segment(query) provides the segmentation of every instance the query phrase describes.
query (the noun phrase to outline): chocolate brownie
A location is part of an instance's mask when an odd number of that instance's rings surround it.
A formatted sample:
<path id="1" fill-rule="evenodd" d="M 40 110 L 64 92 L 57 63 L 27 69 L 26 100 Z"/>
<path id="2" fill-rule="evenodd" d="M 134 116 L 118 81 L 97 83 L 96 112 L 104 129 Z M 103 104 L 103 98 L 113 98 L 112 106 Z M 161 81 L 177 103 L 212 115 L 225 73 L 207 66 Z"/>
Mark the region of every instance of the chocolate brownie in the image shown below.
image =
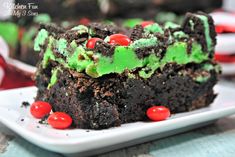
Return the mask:
<path id="1" fill-rule="evenodd" d="M 213 91 L 213 86 L 216 84 L 220 68 L 213 60 L 214 48 L 216 42 L 213 21 L 209 15 L 203 13 L 191 14 L 187 14 L 182 26 L 172 23 L 161 25 L 155 23 L 144 26 L 138 25 L 133 28 L 126 29 L 118 27 L 114 24 L 110 25 L 95 23 L 87 27 L 80 25 L 68 30 L 58 31 L 51 26 L 50 33 L 47 27 L 42 27 L 39 31 L 35 39 L 34 49 L 40 54 L 41 58 L 37 65 L 38 69 L 35 75 L 36 86 L 38 87 L 37 100 L 47 101 L 52 105 L 53 111 L 61 111 L 68 114 L 73 118 L 73 127 L 88 129 L 102 129 L 122 125 L 120 124 L 141 121 L 147 121 L 146 110 L 152 106 L 157 105 L 165 106 L 170 109 L 171 113 L 187 112 L 199 108 L 205 107 L 212 103 L 216 95 Z M 193 29 L 187 28 L 191 20 L 195 23 Z M 71 33 L 70 39 L 66 34 Z"/>

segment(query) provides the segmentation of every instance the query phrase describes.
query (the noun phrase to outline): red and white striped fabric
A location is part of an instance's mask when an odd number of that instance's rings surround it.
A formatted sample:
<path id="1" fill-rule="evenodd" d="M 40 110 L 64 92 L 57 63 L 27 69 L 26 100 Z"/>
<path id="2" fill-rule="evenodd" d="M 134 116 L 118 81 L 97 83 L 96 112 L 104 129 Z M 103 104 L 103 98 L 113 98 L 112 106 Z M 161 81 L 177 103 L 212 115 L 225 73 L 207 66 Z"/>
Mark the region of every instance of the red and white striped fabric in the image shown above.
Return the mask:
<path id="1" fill-rule="evenodd" d="M 15 88 L 30 86 L 34 85 L 34 83 L 32 79 L 31 78 L 33 73 L 29 71 L 25 70 L 22 69 L 20 64 L 16 65 L 18 64 L 12 64 L 14 60 L 10 59 L 9 56 L 9 50 L 8 46 L 4 40 L 0 37 L 0 90 L 10 89 Z M 17 61 L 15 62 L 17 63 Z"/>

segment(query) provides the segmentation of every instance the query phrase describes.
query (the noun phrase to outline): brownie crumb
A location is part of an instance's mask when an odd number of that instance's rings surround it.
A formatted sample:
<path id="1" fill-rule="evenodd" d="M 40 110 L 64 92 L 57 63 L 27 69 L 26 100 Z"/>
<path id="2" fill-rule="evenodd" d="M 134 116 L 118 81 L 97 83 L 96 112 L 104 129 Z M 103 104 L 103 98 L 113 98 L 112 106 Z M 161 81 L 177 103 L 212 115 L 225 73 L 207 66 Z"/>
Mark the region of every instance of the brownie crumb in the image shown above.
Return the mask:
<path id="1" fill-rule="evenodd" d="M 43 124 L 48 124 L 47 120 L 49 116 L 49 114 L 45 115 L 38 123 Z"/>
<path id="2" fill-rule="evenodd" d="M 25 107 L 25 108 L 31 105 L 30 104 L 30 103 L 26 101 L 23 101 L 21 105 L 21 107 Z"/>
<path id="3" fill-rule="evenodd" d="M 143 37 L 142 34 L 144 29 L 143 28 L 141 25 L 136 25 L 133 29 L 130 36 L 130 39 L 133 41 L 137 40 Z"/>
<path id="4" fill-rule="evenodd" d="M 103 39 L 108 36 L 114 34 L 119 33 L 121 31 L 117 26 L 109 24 L 99 23 L 91 23 L 89 26 L 89 27 L 93 32 L 94 34 L 93 35 L 95 36 Z"/>
<path id="5" fill-rule="evenodd" d="M 114 52 L 115 47 L 114 46 L 109 44 L 102 41 L 97 41 L 95 47 L 95 51 L 100 52 L 102 55 L 107 56 L 112 56 Z"/>

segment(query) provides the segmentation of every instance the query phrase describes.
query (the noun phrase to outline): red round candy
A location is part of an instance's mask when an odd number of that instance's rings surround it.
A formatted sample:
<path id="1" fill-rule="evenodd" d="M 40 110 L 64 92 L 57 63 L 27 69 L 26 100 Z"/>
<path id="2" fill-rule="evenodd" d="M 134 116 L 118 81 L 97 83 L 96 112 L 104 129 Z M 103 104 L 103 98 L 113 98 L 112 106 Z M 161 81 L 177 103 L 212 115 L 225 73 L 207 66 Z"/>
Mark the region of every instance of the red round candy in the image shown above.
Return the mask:
<path id="1" fill-rule="evenodd" d="M 142 23 L 141 21 L 141 25 L 143 28 L 149 25 L 154 24 L 154 21 L 143 21 Z"/>
<path id="2" fill-rule="evenodd" d="M 82 18 L 79 20 L 79 24 L 86 25 L 88 25 L 90 23 L 90 19 L 83 17 L 85 18 Z"/>
<path id="3" fill-rule="evenodd" d="M 94 49 L 96 42 L 101 40 L 103 39 L 97 38 L 90 38 L 87 42 L 86 47 L 89 49 Z"/>
<path id="4" fill-rule="evenodd" d="M 49 116 L 47 122 L 48 120 L 48 122 L 53 128 L 60 129 L 65 129 L 69 127 L 70 127 L 70 126 L 72 123 L 72 118 L 67 114 L 63 112 L 55 112 Z"/>
<path id="5" fill-rule="evenodd" d="M 161 121 L 167 119 L 169 116 L 170 118 L 170 113 L 169 109 L 163 106 L 152 106 L 154 107 L 150 107 L 147 111 L 147 115 L 150 120 L 155 121 Z"/>
<path id="6" fill-rule="evenodd" d="M 35 102 L 31 105 L 30 110 L 31 114 L 36 118 L 42 118 L 51 112 L 51 105 L 49 103 L 42 101 L 37 101 Z"/>
<path id="7" fill-rule="evenodd" d="M 128 46 L 131 42 L 130 38 L 128 36 L 121 34 L 114 34 L 109 37 L 110 39 L 109 43 L 113 45 L 117 44 L 118 45 L 124 46 Z"/>

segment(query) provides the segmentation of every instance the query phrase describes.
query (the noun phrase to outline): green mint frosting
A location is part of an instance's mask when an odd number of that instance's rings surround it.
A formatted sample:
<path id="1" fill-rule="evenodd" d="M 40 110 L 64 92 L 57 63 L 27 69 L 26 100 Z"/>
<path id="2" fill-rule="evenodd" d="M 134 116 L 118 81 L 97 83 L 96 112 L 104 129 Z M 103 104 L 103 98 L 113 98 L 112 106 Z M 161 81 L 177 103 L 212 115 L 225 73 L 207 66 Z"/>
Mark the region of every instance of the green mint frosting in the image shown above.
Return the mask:
<path id="1" fill-rule="evenodd" d="M 218 74 L 219 73 L 221 72 L 221 66 L 219 64 L 215 64 L 215 65 L 209 63 L 205 63 L 202 68 L 203 69 L 207 71 L 215 70 Z"/>
<path id="2" fill-rule="evenodd" d="M 201 18 L 202 23 L 203 21 L 204 28 L 204 32 L 206 40 L 207 46 L 208 51 L 211 51 L 213 49 L 212 42 L 210 35 L 210 33 L 208 19 L 206 16 L 202 15 L 196 15 L 200 20 Z"/>
<path id="3" fill-rule="evenodd" d="M 207 81 L 210 77 L 211 76 L 199 76 L 195 78 L 195 81 L 199 83 L 203 83 Z"/>
<path id="4" fill-rule="evenodd" d="M 161 26 L 158 25 L 160 24 L 155 23 L 150 25 L 149 25 L 144 28 L 144 31 L 150 33 L 159 33 L 163 34 L 164 32 Z"/>
<path id="5" fill-rule="evenodd" d="M 157 45 L 157 41 L 158 41 L 156 37 L 151 37 L 153 38 L 145 39 L 140 39 L 135 41 L 130 45 L 135 49 L 146 47 L 155 46 Z"/>
<path id="6" fill-rule="evenodd" d="M 83 33 L 87 33 L 88 32 L 88 28 L 86 26 L 82 25 L 79 25 L 74 27 L 70 30 L 74 30 L 77 31 L 77 32 L 82 34 Z"/>
<path id="7" fill-rule="evenodd" d="M 156 69 L 160 67 L 160 59 L 158 57 L 157 58 L 155 54 L 152 54 L 150 55 L 144 59 L 143 65 L 147 66 L 143 68 L 139 71 L 139 76 L 143 78 L 147 78 L 151 77 L 153 73 L 154 73 Z"/>
<path id="8" fill-rule="evenodd" d="M 71 56 L 67 58 L 67 63 L 69 67 L 79 72 L 81 72 L 86 69 L 86 67 L 92 63 L 92 61 L 89 57 L 89 55 L 88 57 L 89 52 L 87 52 L 82 48 L 84 47 L 79 46 L 74 49 L 74 53 Z"/>
<path id="9" fill-rule="evenodd" d="M 187 43 L 183 42 L 176 42 L 168 47 L 164 56 L 162 59 L 159 58 L 153 53 L 143 59 L 139 59 L 136 54 L 135 49 L 146 45 L 141 43 L 142 42 L 148 45 L 157 44 L 157 38 L 149 39 L 145 39 L 146 41 L 141 40 L 136 43 L 132 43 L 129 47 L 121 46 L 117 46 L 112 57 L 103 56 L 99 53 L 94 54 L 92 51 L 86 51 L 82 46 L 78 46 L 74 41 L 70 43 L 70 47 L 74 50 L 66 57 L 66 61 L 60 58 L 55 57 L 52 51 L 52 46 L 58 47 L 56 39 L 50 36 L 47 48 L 46 48 L 42 63 L 44 68 L 48 65 L 49 60 L 53 60 L 58 62 L 62 64 L 66 67 L 73 69 L 79 72 L 85 71 L 89 76 L 96 78 L 107 74 L 116 73 L 122 73 L 126 70 L 132 71 L 140 67 L 139 76 L 143 78 L 149 78 L 154 73 L 156 69 L 164 67 L 166 63 L 174 62 L 178 64 L 186 64 L 191 62 L 200 63 L 209 58 L 202 50 L 200 45 L 195 42 L 192 45 L 191 53 L 188 54 L 187 49 Z M 95 61 L 90 56 L 97 58 Z M 141 44 L 136 44 L 140 42 Z"/>
<path id="10" fill-rule="evenodd" d="M 188 38 L 189 36 L 182 31 L 177 31 L 173 33 L 173 36 L 177 39 L 184 38 Z"/>
<path id="11" fill-rule="evenodd" d="M 115 50 L 114 54 L 112 58 L 101 56 L 100 55 L 99 60 L 96 66 L 96 71 L 100 77 L 101 76 L 106 74 L 115 73 L 121 73 L 125 71 L 123 70 L 129 69 L 131 69 L 130 70 L 138 67 L 142 67 L 143 61 L 140 59 L 138 59 L 137 55 L 136 55 L 134 50 L 130 47 L 117 46 L 115 49 Z"/>
<path id="12" fill-rule="evenodd" d="M 165 23 L 164 26 L 165 29 L 172 28 L 172 29 L 179 28 L 180 28 L 180 25 L 177 24 L 169 21 Z"/>
<path id="13" fill-rule="evenodd" d="M 167 63 L 176 63 L 182 65 L 190 63 L 201 63 L 210 59 L 208 53 L 203 52 L 201 45 L 198 42 L 194 41 L 191 46 L 190 52 L 188 52 L 188 45 L 187 41 L 177 40 L 181 38 L 188 38 L 189 36 L 182 31 L 170 32 L 168 38 L 168 43 L 162 43 L 162 41 L 157 38 L 155 33 L 160 33 L 162 37 L 165 29 L 170 28 L 178 28 L 179 26 L 173 23 L 166 23 L 164 29 L 160 26 L 156 23 L 144 27 L 144 34 L 143 38 L 134 41 L 128 46 L 115 46 L 112 56 L 106 56 L 99 52 L 87 50 L 84 44 L 78 44 L 74 41 L 70 42 L 64 38 L 53 38 L 45 29 L 41 29 L 35 39 L 34 49 L 40 52 L 41 47 L 45 48 L 42 63 L 43 68 L 46 68 L 50 60 L 57 62 L 67 68 L 69 68 L 78 72 L 83 72 L 91 77 L 96 78 L 109 74 L 114 73 L 120 74 L 126 71 L 130 73 L 130 77 L 134 77 L 137 73 L 139 77 L 146 79 L 151 77 L 157 69 L 162 69 Z M 160 59 L 154 52 L 148 52 L 149 55 L 138 59 L 137 53 L 137 49 L 147 47 L 158 46 L 163 47 L 162 44 L 166 44 L 166 48 L 158 50 L 162 52 L 163 55 Z M 209 32 L 206 28 L 210 29 L 206 18 L 199 16 L 199 17 L 203 22 L 205 29 L 205 36 L 207 36 L 208 48 L 213 46 L 210 39 Z M 90 30 L 86 26 L 81 25 L 71 28 L 80 33 L 91 33 Z M 56 80 L 57 72 L 56 70 L 52 72 L 51 82 L 49 86 L 50 88 Z M 55 56 L 53 50 L 57 51 L 65 57 L 60 58 Z M 206 65 L 202 68 L 208 69 L 217 68 L 214 66 Z M 108 36 L 105 39 L 106 42 L 110 41 Z M 200 77 L 195 81 L 203 81 Z"/>
<path id="14" fill-rule="evenodd" d="M 88 75 L 93 76 L 99 77 L 106 74 L 115 73 L 121 73 L 125 71 L 126 70 L 132 70 L 136 68 L 139 68 L 144 67 L 139 72 L 140 77 L 144 78 L 148 78 L 154 73 L 156 69 L 164 67 L 165 64 L 172 62 L 174 62 L 178 64 L 186 64 L 191 62 L 200 63 L 208 58 L 202 50 L 200 45 L 196 43 L 192 43 L 192 50 L 191 54 L 187 54 L 187 44 L 184 42 L 177 42 L 167 48 L 165 56 L 160 60 L 155 54 L 151 54 L 143 59 L 138 59 L 132 46 L 128 47 L 124 47 L 122 46 L 116 47 L 113 57 L 113 58 L 101 56 L 97 57 L 99 58 L 97 63 L 94 63 L 94 65 L 89 65 L 93 68 L 91 68 L 92 72 L 90 71 L 86 71 Z"/>
<path id="15" fill-rule="evenodd" d="M 46 68 L 48 64 L 49 60 L 54 60 L 55 62 L 56 58 L 53 53 L 52 49 L 53 41 L 54 43 L 54 38 L 53 37 L 49 37 L 48 45 L 45 51 L 42 62 L 43 68 Z"/>
<path id="16" fill-rule="evenodd" d="M 194 31 L 194 23 L 192 19 L 190 19 L 189 22 L 191 30 Z"/>
<path id="17" fill-rule="evenodd" d="M 2 37 L 8 44 L 14 48 L 17 46 L 18 38 L 19 29 L 17 25 L 11 22 L 0 22 L 0 36 L 2 36 Z"/>
<path id="18" fill-rule="evenodd" d="M 192 45 L 192 49 L 190 54 L 187 53 L 187 43 L 183 42 L 175 42 L 174 44 L 169 46 L 167 49 L 166 53 L 161 62 L 163 63 L 161 64 L 165 64 L 170 62 L 174 62 L 178 64 L 186 64 L 191 62 L 200 63 L 205 60 L 208 59 L 208 55 L 207 55 L 202 51 L 201 47 L 202 46 L 196 43 L 193 43 Z"/>
<path id="19" fill-rule="evenodd" d="M 36 51 L 40 51 L 41 50 L 40 46 L 44 45 L 45 42 L 48 37 L 49 33 L 44 29 L 41 29 L 38 33 L 38 34 L 35 39 L 34 44 L 34 50 Z"/>
<path id="20" fill-rule="evenodd" d="M 67 44 L 68 44 L 66 39 L 62 38 L 60 38 L 60 39 L 56 41 L 56 46 L 58 50 L 59 53 L 65 56 L 68 56 L 67 48 Z"/>
<path id="21" fill-rule="evenodd" d="M 50 79 L 50 83 L 49 83 L 47 88 L 49 89 L 50 88 L 56 83 L 58 79 L 57 74 L 58 76 L 58 71 L 62 71 L 61 70 L 60 68 L 57 68 L 52 70 L 52 75 Z"/>
<path id="22" fill-rule="evenodd" d="M 40 14 L 36 16 L 35 16 L 33 20 L 35 23 L 47 23 L 51 22 L 51 17 L 47 14 Z"/>
<path id="23" fill-rule="evenodd" d="M 140 24 L 143 20 L 139 18 L 135 18 L 133 19 L 128 19 L 123 22 L 123 26 L 125 27 L 129 27 L 132 28 L 138 24 Z"/>

